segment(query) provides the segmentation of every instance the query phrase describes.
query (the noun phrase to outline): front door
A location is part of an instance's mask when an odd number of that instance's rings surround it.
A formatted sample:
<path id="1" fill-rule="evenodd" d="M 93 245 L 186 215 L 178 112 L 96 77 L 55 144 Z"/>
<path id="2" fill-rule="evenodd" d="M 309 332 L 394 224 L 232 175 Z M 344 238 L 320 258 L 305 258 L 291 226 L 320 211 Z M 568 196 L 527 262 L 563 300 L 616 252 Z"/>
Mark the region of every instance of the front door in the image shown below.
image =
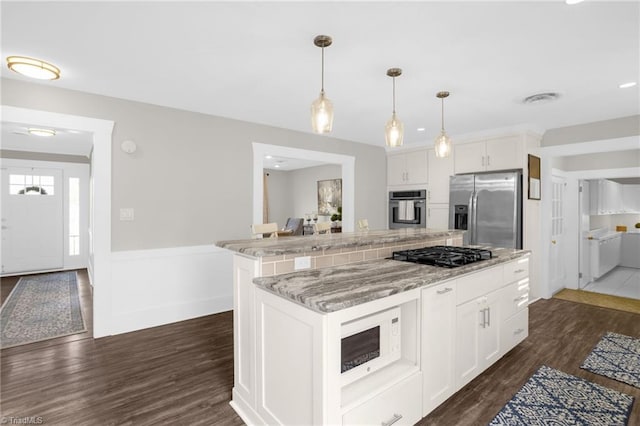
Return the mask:
<path id="1" fill-rule="evenodd" d="M 62 170 L 39 168 L 10 168 L 2 168 L 2 205 L 1 209 L 2 233 L 2 274 L 59 269 L 64 265 L 63 249 L 64 245 L 63 197 Z"/>
<path id="2" fill-rule="evenodd" d="M 566 189 L 566 181 L 563 177 L 552 176 L 552 198 L 551 202 L 552 206 L 550 249 L 550 275 L 551 291 L 553 295 L 565 287 L 566 279 L 566 269 L 565 265 L 566 261 L 563 257 L 565 227 L 564 212 L 564 197 Z"/>

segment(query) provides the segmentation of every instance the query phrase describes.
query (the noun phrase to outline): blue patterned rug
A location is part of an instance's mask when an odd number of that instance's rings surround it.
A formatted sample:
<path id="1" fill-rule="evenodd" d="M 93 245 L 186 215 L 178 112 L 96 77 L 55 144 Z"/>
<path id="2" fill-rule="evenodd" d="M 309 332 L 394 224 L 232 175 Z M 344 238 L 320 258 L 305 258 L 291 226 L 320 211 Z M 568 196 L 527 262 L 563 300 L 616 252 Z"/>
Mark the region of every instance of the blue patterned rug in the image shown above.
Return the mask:
<path id="1" fill-rule="evenodd" d="M 16 285 L 0 310 L 0 348 L 6 348 L 86 331 L 81 311 L 76 272 L 60 272 L 22 277 Z"/>
<path id="2" fill-rule="evenodd" d="M 640 339 L 611 332 L 607 332 L 601 339 L 582 364 L 581 368 L 594 373 L 640 388 Z"/>
<path id="3" fill-rule="evenodd" d="M 614 425 L 627 425 L 634 399 L 632 396 L 601 386 L 543 365 L 529 379 L 513 398 L 508 402 L 489 425 L 520 425 L 524 426 L 539 425 L 552 425 L 556 426 L 571 425 L 609 426 Z"/>

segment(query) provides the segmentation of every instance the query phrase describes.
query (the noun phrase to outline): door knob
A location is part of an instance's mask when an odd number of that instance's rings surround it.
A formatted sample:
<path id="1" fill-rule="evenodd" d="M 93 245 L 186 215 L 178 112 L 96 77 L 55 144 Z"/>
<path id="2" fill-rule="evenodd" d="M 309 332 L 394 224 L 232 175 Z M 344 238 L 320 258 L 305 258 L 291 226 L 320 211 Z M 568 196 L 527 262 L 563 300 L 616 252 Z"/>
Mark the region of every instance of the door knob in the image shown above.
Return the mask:
<path id="1" fill-rule="evenodd" d="M 556 244 L 556 240 L 551 240 L 552 244 Z"/>

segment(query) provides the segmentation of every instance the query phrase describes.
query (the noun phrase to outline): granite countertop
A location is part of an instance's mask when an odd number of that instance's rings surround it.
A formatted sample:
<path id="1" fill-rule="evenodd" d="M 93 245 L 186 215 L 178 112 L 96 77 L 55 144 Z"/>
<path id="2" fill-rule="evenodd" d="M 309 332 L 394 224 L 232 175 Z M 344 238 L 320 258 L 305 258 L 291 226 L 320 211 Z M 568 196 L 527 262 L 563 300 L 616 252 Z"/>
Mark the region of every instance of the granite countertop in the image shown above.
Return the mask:
<path id="1" fill-rule="evenodd" d="M 427 241 L 431 239 L 435 240 L 463 235 L 465 231 L 457 230 L 442 230 L 406 228 L 408 229 L 382 230 L 377 230 L 343 233 L 335 233 L 318 235 L 274 238 L 221 241 L 217 242 L 216 246 L 254 257 L 277 256 L 287 254 L 293 254 L 341 248 L 355 248 L 369 245 L 399 243 L 417 241 Z"/>
<path id="2" fill-rule="evenodd" d="M 366 261 L 328 268 L 308 270 L 268 277 L 254 278 L 254 284 L 287 299 L 291 300 L 320 313 L 329 313 L 416 288 L 436 284 L 442 281 L 526 256 L 531 252 L 527 250 L 520 250 L 485 247 L 492 251 L 493 255 L 492 259 L 481 261 L 455 268 L 447 268 L 424 265 L 386 259 Z"/>

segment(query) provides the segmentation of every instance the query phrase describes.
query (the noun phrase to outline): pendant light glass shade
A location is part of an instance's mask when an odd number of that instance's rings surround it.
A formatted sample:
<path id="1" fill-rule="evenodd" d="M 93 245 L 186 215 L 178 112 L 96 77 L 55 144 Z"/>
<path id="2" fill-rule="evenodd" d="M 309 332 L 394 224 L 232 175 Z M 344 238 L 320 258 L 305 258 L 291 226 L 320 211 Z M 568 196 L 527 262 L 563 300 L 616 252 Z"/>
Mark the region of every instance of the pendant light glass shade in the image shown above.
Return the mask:
<path id="1" fill-rule="evenodd" d="M 397 147 L 402 146 L 403 142 L 404 128 L 403 124 L 397 117 L 395 109 L 395 77 L 402 75 L 402 70 L 398 68 L 392 68 L 387 70 L 387 75 L 393 78 L 393 110 L 392 115 L 385 127 L 385 139 L 387 147 Z"/>
<path id="2" fill-rule="evenodd" d="M 319 134 L 331 132 L 333 120 L 333 104 L 329 99 L 325 97 L 324 91 L 321 91 L 319 98 L 314 101 L 311 106 L 311 116 L 312 128 L 314 132 Z"/>
<path id="3" fill-rule="evenodd" d="M 322 35 L 317 35 L 314 40 L 314 44 L 322 49 L 321 89 L 319 98 L 314 101 L 311 106 L 311 118 L 312 128 L 314 132 L 319 134 L 331 132 L 332 128 L 334 112 L 333 111 L 333 104 L 329 99 L 325 97 L 324 86 L 324 48 L 329 46 L 332 44 L 332 40 L 330 36 Z"/>
<path id="4" fill-rule="evenodd" d="M 387 123 L 385 127 L 385 135 L 386 145 L 390 147 L 397 147 L 402 146 L 403 142 L 403 131 L 404 127 L 402 122 L 397 118 L 396 113 L 393 113 L 391 119 Z"/>
<path id="5" fill-rule="evenodd" d="M 452 142 L 450 137 L 446 133 L 444 127 L 444 98 L 449 97 L 449 92 L 443 91 L 437 93 L 436 96 L 442 100 L 442 109 L 441 122 L 442 126 L 440 135 L 435 139 L 434 146 L 436 157 L 441 158 L 445 158 L 449 156 L 452 151 Z"/>
<path id="6" fill-rule="evenodd" d="M 446 134 L 444 129 L 439 136 L 435 140 L 434 146 L 435 150 L 436 157 L 441 158 L 448 157 L 451 153 L 452 147 L 451 138 Z"/>

